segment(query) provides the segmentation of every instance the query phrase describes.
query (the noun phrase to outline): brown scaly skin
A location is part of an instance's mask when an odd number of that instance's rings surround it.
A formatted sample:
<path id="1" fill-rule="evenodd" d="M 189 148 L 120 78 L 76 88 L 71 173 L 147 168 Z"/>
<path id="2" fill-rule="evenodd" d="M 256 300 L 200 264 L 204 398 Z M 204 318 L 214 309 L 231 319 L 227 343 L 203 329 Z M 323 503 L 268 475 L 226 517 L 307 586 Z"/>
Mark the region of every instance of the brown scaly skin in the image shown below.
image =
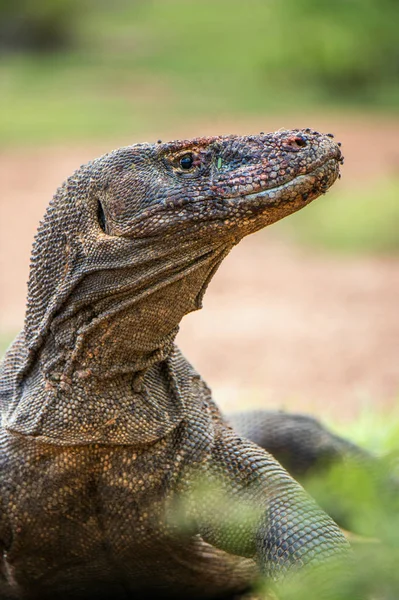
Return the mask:
<path id="1" fill-rule="evenodd" d="M 206 286 L 224 257 L 243 237 L 303 207 L 329 188 L 338 176 L 342 153 L 332 137 L 306 129 L 248 136 L 213 137 L 155 145 L 141 144 L 116 150 L 78 169 L 57 192 L 38 230 L 32 256 L 25 327 L 6 356 L 1 369 L 1 505 L 0 538 L 3 555 L 0 584 L 0 598 L 142 598 L 151 593 L 170 598 L 213 598 L 237 595 L 249 589 L 260 571 L 276 582 L 300 567 L 322 563 L 330 557 L 346 555 L 347 545 L 339 529 L 268 452 L 236 434 L 222 418 L 202 380 L 173 344 L 180 321 L 185 314 L 200 307 Z M 222 511 L 217 505 L 217 498 L 223 498 Z"/>

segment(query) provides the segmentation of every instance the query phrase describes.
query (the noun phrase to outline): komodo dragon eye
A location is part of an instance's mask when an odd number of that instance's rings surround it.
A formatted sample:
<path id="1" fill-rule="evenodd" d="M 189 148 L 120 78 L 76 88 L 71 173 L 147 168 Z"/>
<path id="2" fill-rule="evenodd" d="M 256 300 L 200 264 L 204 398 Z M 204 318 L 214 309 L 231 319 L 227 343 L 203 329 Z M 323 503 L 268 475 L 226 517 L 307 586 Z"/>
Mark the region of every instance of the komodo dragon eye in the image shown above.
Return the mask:
<path id="1" fill-rule="evenodd" d="M 183 155 L 180 159 L 179 164 L 182 169 L 187 170 L 191 169 L 192 166 L 194 161 L 193 156 L 191 153 L 190 153 Z"/>

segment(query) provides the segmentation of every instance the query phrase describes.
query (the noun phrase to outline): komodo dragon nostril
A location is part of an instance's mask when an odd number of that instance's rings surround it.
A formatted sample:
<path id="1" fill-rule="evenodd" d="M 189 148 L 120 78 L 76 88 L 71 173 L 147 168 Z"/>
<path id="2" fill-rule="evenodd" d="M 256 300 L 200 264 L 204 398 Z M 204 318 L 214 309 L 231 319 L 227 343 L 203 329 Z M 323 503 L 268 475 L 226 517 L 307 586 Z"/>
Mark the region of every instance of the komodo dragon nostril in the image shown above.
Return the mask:
<path id="1" fill-rule="evenodd" d="M 285 148 L 290 149 L 297 150 L 307 145 L 308 141 L 307 137 L 303 135 L 295 135 L 285 140 L 283 144 Z"/>
<path id="2" fill-rule="evenodd" d="M 302 147 L 303 147 L 307 145 L 307 139 L 304 137 L 299 135 L 295 137 L 294 141 L 297 146 Z"/>

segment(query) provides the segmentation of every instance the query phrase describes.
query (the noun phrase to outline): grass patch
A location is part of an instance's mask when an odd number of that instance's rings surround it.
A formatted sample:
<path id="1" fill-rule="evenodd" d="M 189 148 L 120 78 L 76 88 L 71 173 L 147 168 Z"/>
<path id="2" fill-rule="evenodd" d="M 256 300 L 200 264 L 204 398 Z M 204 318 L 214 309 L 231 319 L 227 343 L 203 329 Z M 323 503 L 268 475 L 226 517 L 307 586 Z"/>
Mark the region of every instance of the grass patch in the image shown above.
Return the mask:
<path id="1" fill-rule="evenodd" d="M 372 406 L 363 410 L 357 417 L 355 421 L 345 424 L 341 423 L 337 424 L 332 423 L 332 429 L 344 437 L 378 455 L 385 455 L 394 452 L 399 452 L 399 409 L 390 412 L 380 413 Z"/>

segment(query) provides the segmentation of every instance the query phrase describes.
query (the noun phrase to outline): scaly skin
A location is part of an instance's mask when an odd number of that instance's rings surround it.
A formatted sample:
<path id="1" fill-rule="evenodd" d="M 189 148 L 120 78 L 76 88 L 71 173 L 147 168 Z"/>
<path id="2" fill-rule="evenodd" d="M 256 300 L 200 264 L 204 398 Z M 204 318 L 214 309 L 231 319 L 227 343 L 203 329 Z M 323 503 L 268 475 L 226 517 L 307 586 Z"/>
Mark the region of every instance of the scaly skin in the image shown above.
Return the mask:
<path id="1" fill-rule="evenodd" d="M 338 176 L 342 153 L 332 137 L 306 129 L 248 136 L 213 137 L 162 144 L 141 144 L 116 150 L 78 169 L 57 192 L 38 230 L 32 254 L 25 327 L 6 356 L 1 369 L 1 518 L 0 537 L 3 553 L 0 590 L 2 598 L 137 598 L 156 592 L 170 598 L 213 598 L 239 594 L 249 589 L 260 571 L 275 582 L 302 566 L 305 575 L 310 566 L 347 554 L 347 545 L 337 526 L 308 496 L 271 455 L 252 442 L 240 438 L 222 418 L 202 380 L 173 344 L 180 321 L 185 314 L 199 308 L 207 285 L 223 258 L 243 237 L 302 208 L 328 189 Z"/>

